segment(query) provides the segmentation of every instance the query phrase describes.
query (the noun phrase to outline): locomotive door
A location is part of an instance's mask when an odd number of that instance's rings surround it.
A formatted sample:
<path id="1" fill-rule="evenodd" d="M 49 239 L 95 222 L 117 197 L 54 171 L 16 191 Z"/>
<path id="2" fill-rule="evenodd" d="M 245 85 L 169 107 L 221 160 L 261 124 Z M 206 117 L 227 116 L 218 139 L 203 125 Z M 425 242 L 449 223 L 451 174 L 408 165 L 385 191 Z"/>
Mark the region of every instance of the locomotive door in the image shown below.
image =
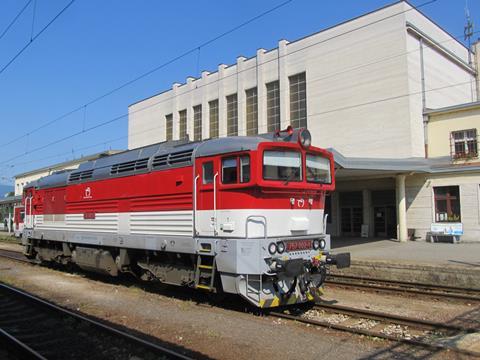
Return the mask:
<path id="1" fill-rule="evenodd" d="M 217 205 L 218 201 L 217 196 L 219 170 L 217 162 L 212 159 L 196 159 L 196 174 L 195 181 L 196 187 L 195 210 L 195 214 L 194 216 L 196 235 L 201 236 L 216 236 L 218 232 L 217 215 Z"/>
<path id="2" fill-rule="evenodd" d="M 33 212 L 33 192 L 31 191 L 27 191 L 25 195 L 24 206 L 25 215 L 25 219 L 24 226 L 27 228 L 33 228 L 33 217 L 34 219 Z"/>

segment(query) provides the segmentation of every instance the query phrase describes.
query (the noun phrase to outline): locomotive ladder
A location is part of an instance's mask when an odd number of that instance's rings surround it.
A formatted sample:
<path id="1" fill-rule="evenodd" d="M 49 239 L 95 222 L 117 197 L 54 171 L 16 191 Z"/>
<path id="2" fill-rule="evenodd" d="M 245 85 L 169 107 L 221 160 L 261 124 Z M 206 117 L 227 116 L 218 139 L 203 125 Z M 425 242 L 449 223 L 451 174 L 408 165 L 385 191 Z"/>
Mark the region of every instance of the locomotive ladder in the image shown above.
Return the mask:
<path id="1" fill-rule="evenodd" d="M 197 259 L 197 264 L 195 274 L 195 288 L 215 292 L 216 290 L 215 285 L 214 287 L 216 265 L 215 256 L 206 251 L 199 250 L 200 254 L 199 252 Z"/>

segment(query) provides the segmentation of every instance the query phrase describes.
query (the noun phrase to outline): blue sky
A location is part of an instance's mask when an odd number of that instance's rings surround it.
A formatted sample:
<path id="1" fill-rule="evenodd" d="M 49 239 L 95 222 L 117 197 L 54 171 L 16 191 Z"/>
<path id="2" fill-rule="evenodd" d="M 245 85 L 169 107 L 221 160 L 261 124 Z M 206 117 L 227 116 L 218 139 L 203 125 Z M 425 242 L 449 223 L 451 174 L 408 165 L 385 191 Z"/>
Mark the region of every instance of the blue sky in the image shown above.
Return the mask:
<path id="1" fill-rule="evenodd" d="M 127 113 L 127 105 L 170 87 L 173 82 L 184 82 L 187 76 L 197 76 L 201 70 L 215 70 L 219 63 L 233 63 L 238 55 L 253 56 L 257 48 L 275 48 L 279 39 L 293 40 L 391 3 L 383 0 L 339 0 L 333 1 L 295 0 L 247 26 L 168 66 L 106 98 L 77 112 L 46 128 L 7 146 L 3 144 L 93 99 L 213 37 L 285 1 L 284 0 L 204 1 L 154 1 L 76 0 L 71 7 L 37 39 L 28 48 L 0 77 L 0 183 L 10 183 L 12 175 L 107 149 L 125 149 L 127 145 L 127 117 L 123 118 L 108 125 L 33 153 L 33 149 L 104 121 Z M 439 0 L 420 9 L 453 35 L 463 35 L 465 0 Z M 32 32 L 33 1 L 16 23 L 0 41 L 0 69 L 30 40 Z M 70 0 L 37 0 L 33 35 L 45 26 Z M 25 4 L 28 0 L 3 0 L 0 4 L 0 34 Z M 470 0 L 468 5 L 474 22 L 480 25 L 480 1 Z M 413 5 L 423 4 L 425 0 L 414 0 Z"/>

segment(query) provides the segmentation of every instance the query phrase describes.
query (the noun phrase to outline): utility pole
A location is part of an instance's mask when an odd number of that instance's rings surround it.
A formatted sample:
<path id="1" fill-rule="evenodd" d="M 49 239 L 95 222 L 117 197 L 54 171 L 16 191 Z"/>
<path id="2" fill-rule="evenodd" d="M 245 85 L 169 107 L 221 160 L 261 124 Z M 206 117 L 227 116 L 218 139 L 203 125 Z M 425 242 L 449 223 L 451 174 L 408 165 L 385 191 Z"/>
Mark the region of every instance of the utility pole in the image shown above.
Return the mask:
<path id="1" fill-rule="evenodd" d="M 473 66 L 472 57 L 471 39 L 473 35 L 474 31 L 474 25 L 472 21 L 471 20 L 470 13 L 468 5 L 468 0 L 466 0 L 465 6 L 465 10 L 466 24 L 464 27 L 464 40 L 467 41 L 468 47 L 468 62 L 470 66 Z M 471 101 L 473 102 L 474 100 L 475 86 L 472 81 L 471 88 Z M 477 76 L 478 78 L 478 73 Z"/>
<path id="2" fill-rule="evenodd" d="M 470 66 L 472 64 L 471 53 L 471 37 L 473 36 L 474 30 L 474 25 L 472 21 L 471 22 L 470 12 L 468 6 L 468 2 L 466 2 L 465 11 L 466 20 L 466 24 L 464 27 L 464 40 L 467 41 L 469 52 L 469 62 Z"/>

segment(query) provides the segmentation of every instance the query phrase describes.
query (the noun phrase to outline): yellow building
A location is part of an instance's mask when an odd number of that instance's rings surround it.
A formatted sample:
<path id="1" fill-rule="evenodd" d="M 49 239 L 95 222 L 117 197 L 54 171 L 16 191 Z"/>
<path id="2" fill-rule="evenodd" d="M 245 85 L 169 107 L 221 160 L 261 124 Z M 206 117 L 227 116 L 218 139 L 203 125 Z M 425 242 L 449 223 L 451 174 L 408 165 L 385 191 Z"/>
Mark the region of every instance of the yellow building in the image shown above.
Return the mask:
<path id="1" fill-rule="evenodd" d="M 478 150 L 478 133 L 480 129 L 480 101 L 424 111 L 425 149 L 425 158 L 416 157 L 400 159 L 345 157 L 333 149 L 337 166 L 336 176 L 337 182 L 336 190 L 327 201 L 327 211 L 329 215 L 328 229 L 331 234 L 339 236 L 358 236 L 362 233 L 369 237 L 394 237 L 401 240 L 410 239 L 480 241 L 480 160 Z"/>
<path id="2" fill-rule="evenodd" d="M 428 157 L 432 158 L 449 156 L 454 164 L 474 163 L 478 161 L 477 135 L 480 128 L 480 102 L 463 104 L 439 109 L 425 111 L 428 118 L 427 128 L 428 130 Z"/>

